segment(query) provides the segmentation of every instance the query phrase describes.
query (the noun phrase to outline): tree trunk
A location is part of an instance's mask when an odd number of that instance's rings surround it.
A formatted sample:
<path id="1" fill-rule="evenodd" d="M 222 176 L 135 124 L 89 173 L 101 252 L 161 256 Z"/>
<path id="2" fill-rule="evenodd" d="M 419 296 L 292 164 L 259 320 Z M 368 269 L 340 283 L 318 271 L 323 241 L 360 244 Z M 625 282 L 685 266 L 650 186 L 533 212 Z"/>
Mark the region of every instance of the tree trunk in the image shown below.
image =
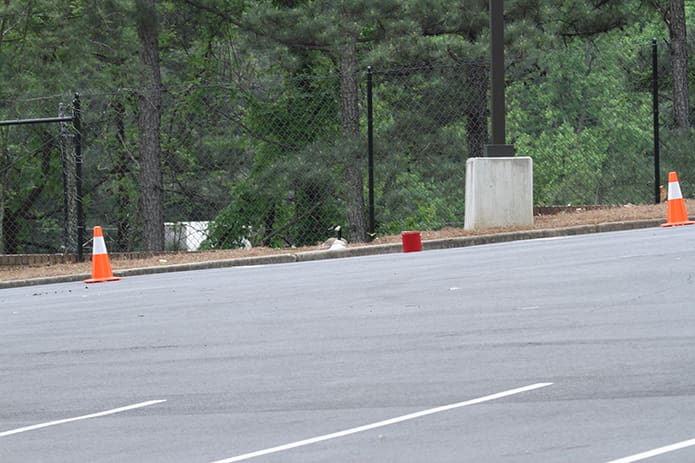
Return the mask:
<path id="1" fill-rule="evenodd" d="M 341 120 L 343 136 L 346 142 L 353 148 L 349 151 L 350 157 L 345 160 L 346 203 L 347 209 L 348 233 L 348 240 L 352 242 L 365 242 L 367 237 L 367 230 L 365 216 L 363 174 L 363 161 L 364 157 L 360 151 L 359 146 L 355 143 L 359 134 L 359 119 L 357 73 L 356 45 L 353 38 L 342 51 L 340 66 Z"/>
<path id="2" fill-rule="evenodd" d="M 670 17 L 668 22 L 670 39 L 670 47 L 672 67 L 673 91 L 673 113 L 675 127 L 681 129 L 689 128 L 689 105 L 688 72 L 688 60 L 686 34 L 685 5 L 683 0 L 669 0 L 669 7 Z"/>
<path id="3" fill-rule="evenodd" d="M 155 0 L 136 0 L 137 29 L 140 46 L 140 56 L 145 68 L 144 87 L 138 98 L 138 120 L 140 140 L 140 181 L 143 221 L 143 246 L 146 251 L 162 251 L 164 247 L 164 226 L 162 196 L 162 178 L 160 132 L 161 108 L 161 82 L 158 39 L 158 23 L 155 6 Z"/>

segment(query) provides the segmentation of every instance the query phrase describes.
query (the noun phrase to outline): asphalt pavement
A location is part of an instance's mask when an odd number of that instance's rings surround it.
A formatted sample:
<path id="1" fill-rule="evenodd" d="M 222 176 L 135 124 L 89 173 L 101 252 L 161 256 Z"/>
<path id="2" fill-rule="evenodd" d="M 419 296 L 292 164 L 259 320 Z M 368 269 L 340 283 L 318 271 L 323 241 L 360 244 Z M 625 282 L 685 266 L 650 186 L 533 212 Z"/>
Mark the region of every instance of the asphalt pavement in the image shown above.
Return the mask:
<path id="1" fill-rule="evenodd" d="M 294 252 L 262 256 L 222 259 L 207 261 L 120 270 L 113 272 L 117 276 L 129 276 L 243 266 L 288 263 L 377 255 L 402 252 L 404 247 L 401 243 L 395 243 L 376 245 L 362 245 L 353 243 L 348 247 L 335 250 L 325 250 Z M 658 227 L 664 220 L 646 219 L 633 221 L 600 223 L 544 229 L 525 230 L 429 240 L 423 240 L 422 245 L 423 250 L 435 250 L 465 247 L 496 243 L 553 237 L 599 233 Z M 92 276 L 88 274 L 72 274 L 67 275 L 0 281 L 0 289 L 24 286 L 41 285 L 66 282 L 82 281 Z"/>
<path id="2" fill-rule="evenodd" d="M 677 227 L 552 237 L 413 253 L 389 253 L 357 257 L 128 276 L 120 281 L 93 285 L 71 282 L 0 289 L 0 462 L 234 462 L 612 462 L 652 461 L 657 463 L 695 460 L 695 391 L 694 366 L 695 306 L 692 301 L 695 248 L 695 228 Z"/>

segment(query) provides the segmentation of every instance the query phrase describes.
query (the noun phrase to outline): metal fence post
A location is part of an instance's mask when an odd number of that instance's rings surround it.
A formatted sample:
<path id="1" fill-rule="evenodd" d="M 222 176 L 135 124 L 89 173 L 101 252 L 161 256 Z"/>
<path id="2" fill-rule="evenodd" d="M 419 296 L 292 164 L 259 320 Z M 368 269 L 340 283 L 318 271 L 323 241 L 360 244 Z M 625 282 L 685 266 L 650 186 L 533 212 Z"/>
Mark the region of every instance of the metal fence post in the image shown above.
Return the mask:
<path id="1" fill-rule="evenodd" d="M 67 159 L 68 154 L 67 147 L 67 130 L 65 122 L 59 122 L 59 139 L 61 155 L 62 176 L 63 186 L 63 205 L 64 209 L 63 218 L 63 231 L 62 240 L 65 252 L 71 252 L 70 245 L 71 230 L 68 226 L 70 205 L 69 198 L 69 182 L 68 175 L 66 168 L 68 164 Z M 58 118 L 65 118 L 65 105 L 60 102 Z"/>
<path id="2" fill-rule="evenodd" d="M 75 152 L 76 191 L 77 217 L 77 257 L 80 262 L 84 261 L 83 249 L 85 229 L 85 223 L 83 207 L 82 180 L 82 136 L 81 109 L 80 94 L 76 93 L 73 100 L 73 125 L 75 132 L 74 136 Z"/>
<path id="3" fill-rule="evenodd" d="M 375 222 L 374 199 L 374 160 L 373 137 L 373 74 L 372 67 L 368 65 L 367 72 L 367 131 L 368 153 L 368 209 L 369 217 L 368 234 L 369 240 L 375 239 Z"/>
<path id="4" fill-rule="evenodd" d="M 660 156 L 659 123 L 659 107 L 658 84 L 658 67 L 657 38 L 652 38 L 652 83 L 653 111 L 653 127 L 654 161 L 654 180 L 655 204 L 659 203 L 661 199 L 660 184 Z"/>

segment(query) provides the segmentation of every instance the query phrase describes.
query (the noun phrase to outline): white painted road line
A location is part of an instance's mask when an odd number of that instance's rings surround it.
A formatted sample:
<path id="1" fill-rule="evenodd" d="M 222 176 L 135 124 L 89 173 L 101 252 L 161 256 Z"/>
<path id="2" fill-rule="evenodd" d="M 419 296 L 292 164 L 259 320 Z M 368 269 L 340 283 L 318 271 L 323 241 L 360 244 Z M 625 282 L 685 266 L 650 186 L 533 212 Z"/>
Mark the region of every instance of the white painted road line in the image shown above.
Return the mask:
<path id="1" fill-rule="evenodd" d="M 631 463 L 647 459 L 653 457 L 685 448 L 695 446 L 695 439 L 692 439 L 666 446 L 641 453 L 611 461 L 606 463 Z"/>
<path id="2" fill-rule="evenodd" d="M 0 437 L 5 437 L 11 435 L 39 429 L 51 426 L 59 425 L 77 421 L 100 417 L 119 413 L 131 410 L 161 403 L 167 400 L 152 400 L 150 401 L 144 402 L 118 408 L 109 410 L 87 415 L 43 423 L 16 429 L 0 432 Z"/>
<path id="3" fill-rule="evenodd" d="M 346 436 L 387 426 L 451 410 L 494 400 L 538 389 L 552 385 L 554 383 L 538 383 L 497 393 L 490 395 L 466 401 L 438 407 L 417 412 L 337 432 L 282 445 L 229 458 L 216 461 L 212 463 L 233 463 L 288 450 Z"/>

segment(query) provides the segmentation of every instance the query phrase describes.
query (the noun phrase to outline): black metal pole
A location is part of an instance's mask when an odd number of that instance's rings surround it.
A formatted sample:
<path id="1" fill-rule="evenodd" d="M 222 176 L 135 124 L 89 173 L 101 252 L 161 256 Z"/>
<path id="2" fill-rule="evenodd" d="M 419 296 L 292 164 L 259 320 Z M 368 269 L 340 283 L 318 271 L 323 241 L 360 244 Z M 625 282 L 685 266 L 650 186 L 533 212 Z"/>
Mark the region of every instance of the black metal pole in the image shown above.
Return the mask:
<path id="1" fill-rule="evenodd" d="M 367 72 L 367 131 L 368 153 L 368 196 L 369 226 L 368 235 L 370 240 L 375 239 L 375 222 L 374 199 L 374 160 L 373 137 L 373 74 L 372 67 L 368 65 Z"/>
<path id="2" fill-rule="evenodd" d="M 82 180 L 82 137 L 81 108 L 80 95 L 76 93 L 73 100 L 73 124 L 75 132 L 74 136 L 75 152 L 76 191 L 77 221 L 77 257 L 80 262 L 84 261 L 83 247 L 85 231 L 85 223 L 83 207 Z"/>
<path id="3" fill-rule="evenodd" d="M 655 204 L 657 204 L 661 201 L 660 182 L 660 154 L 659 119 L 659 107 L 658 84 L 658 67 L 657 38 L 652 38 L 652 54 L 653 106 L 653 132 L 654 154 L 654 180 Z"/>
<path id="4" fill-rule="evenodd" d="M 69 164 L 67 162 L 67 137 L 66 122 L 60 122 L 59 127 L 59 136 L 61 156 L 62 186 L 63 184 L 63 227 L 62 240 L 65 252 L 71 252 L 69 244 L 70 243 L 71 231 L 68 226 L 69 220 L 69 212 L 70 208 L 69 195 L 70 194 L 69 187 L 68 173 L 66 168 Z M 65 118 L 65 105 L 61 102 L 59 105 L 59 118 Z"/>
<path id="5" fill-rule="evenodd" d="M 507 145 L 505 139 L 505 70 L 504 47 L 504 0 L 490 0 L 489 5 L 491 45 L 491 125 L 492 135 L 491 144 L 484 146 L 484 156 L 489 157 L 507 157 L 514 156 L 514 145 Z"/>
<path id="6" fill-rule="evenodd" d="M 22 125 L 35 124 L 47 123 L 64 122 L 69 122 L 74 118 L 70 116 L 58 116 L 60 117 L 44 118 L 32 119 L 12 120 L 0 121 L 0 126 Z"/>
<path id="7" fill-rule="evenodd" d="M 491 49 L 491 75 L 492 97 L 492 109 L 491 113 L 492 121 L 492 144 L 497 144 L 501 145 L 505 144 L 505 123 L 504 54 L 504 35 L 503 0 L 490 0 L 490 7 Z"/>

